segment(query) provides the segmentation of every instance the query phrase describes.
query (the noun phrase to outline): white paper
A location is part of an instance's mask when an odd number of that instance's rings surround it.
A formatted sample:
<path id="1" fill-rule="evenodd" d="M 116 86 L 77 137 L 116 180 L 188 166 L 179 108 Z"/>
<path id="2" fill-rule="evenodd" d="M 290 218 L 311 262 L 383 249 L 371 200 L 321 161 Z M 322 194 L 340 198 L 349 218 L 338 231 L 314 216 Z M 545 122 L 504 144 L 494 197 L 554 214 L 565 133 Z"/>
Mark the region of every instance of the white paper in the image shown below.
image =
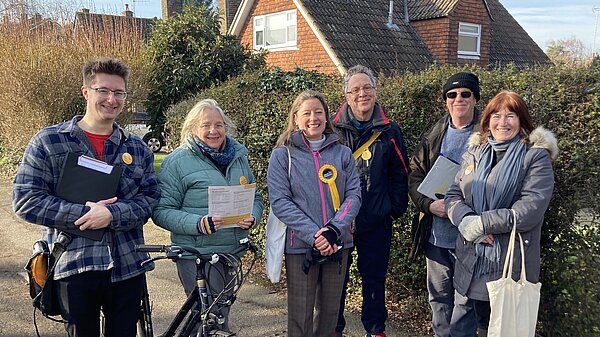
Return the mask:
<path id="1" fill-rule="evenodd" d="M 208 216 L 224 217 L 224 227 L 239 227 L 238 223 L 243 219 L 251 217 L 253 208 L 256 184 L 244 184 L 246 185 L 224 186 L 209 186 L 208 191 Z"/>
<path id="2" fill-rule="evenodd" d="M 109 174 L 112 172 L 113 166 L 106 163 L 100 160 L 83 155 L 82 155 L 78 157 L 78 165 L 84 167 L 97 171 L 107 174 Z"/>

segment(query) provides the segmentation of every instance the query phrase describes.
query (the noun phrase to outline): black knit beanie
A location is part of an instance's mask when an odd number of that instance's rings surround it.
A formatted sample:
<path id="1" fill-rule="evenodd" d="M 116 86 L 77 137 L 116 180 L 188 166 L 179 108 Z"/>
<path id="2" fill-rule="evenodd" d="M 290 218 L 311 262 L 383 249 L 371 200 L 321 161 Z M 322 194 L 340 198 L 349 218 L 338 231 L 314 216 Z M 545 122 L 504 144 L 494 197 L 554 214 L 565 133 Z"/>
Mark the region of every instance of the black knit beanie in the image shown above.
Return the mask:
<path id="1" fill-rule="evenodd" d="M 475 74 L 467 72 L 462 72 L 452 75 L 443 86 L 443 97 L 446 101 L 446 93 L 450 90 L 456 88 L 467 88 L 471 90 L 474 94 L 477 101 L 479 101 L 480 97 L 479 79 Z"/>

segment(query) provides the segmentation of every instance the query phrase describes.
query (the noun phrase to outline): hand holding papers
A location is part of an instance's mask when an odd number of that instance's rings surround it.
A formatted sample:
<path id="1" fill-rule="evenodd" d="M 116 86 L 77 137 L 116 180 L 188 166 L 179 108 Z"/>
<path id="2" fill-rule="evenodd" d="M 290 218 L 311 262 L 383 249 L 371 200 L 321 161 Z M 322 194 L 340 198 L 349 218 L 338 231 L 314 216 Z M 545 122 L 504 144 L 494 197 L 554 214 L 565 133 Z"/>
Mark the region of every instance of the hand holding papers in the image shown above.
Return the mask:
<path id="1" fill-rule="evenodd" d="M 448 189 L 453 182 L 460 167 L 461 166 L 446 157 L 442 155 L 439 155 L 433 166 L 417 189 L 418 192 L 432 199 L 436 200 L 443 199 Z"/>
<path id="2" fill-rule="evenodd" d="M 123 171 L 122 167 L 116 167 L 96 159 L 73 153 L 68 153 L 63 166 L 58 182 L 56 192 L 56 196 L 73 203 L 84 204 L 88 201 L 96 202 L 100 200 L 108 199 L 115 196 L 117 191 L 121 175 Z M 66 232 L 96 240 L 101 240 L 104 230 L 66 230 Z"/>
<path id="3" fill-rule="evenodd" d="M 256 184 L 244 184 L 246 185 L 224 186 L 210 186 L 208 189 L 209 200 L 208 211 L 210 216 L 224 218 L 224 225 L 220 228 L 235 227 L 239 227 L 238 223 L 243 219 L 251 217 L 253 208 Z"/>

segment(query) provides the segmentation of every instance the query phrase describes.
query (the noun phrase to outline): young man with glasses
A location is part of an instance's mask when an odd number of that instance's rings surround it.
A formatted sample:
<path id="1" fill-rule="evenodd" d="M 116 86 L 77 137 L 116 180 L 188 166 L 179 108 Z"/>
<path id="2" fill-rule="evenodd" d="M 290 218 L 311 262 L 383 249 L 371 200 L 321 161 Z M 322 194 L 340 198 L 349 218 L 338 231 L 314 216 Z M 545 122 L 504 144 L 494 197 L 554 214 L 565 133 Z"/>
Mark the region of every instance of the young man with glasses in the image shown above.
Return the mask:
<path id="1" fill-rule="evenodd" d="M 395 122 L 389 120 L 383 107 L 376 102 L 376 78 L 369 68 L 358 65 L 349 69 L 344 79 L 344 89 L 346 101 L 332 120 L 346 145 L 352 149 L 361 181 L 362 205 L 355 220 L 354 239 L 358 260 L 358 268 L 362 281 L 362 292 L 363 298 L 361 318 L 367 336 L 385 336 L 385 323 L 387 319 L 387 311 L 385 305 L 385 283 L 390 253 L 392 234 L 392 221 L 405 213 L 408 201 L 408 159 L 401 130 Z M 336 330 L 336 336 L 341 336 L 345 326 L 344 312 L 346 291 L 349 274 L 347 272 L 343 291 Z M 349 258 L 349 267 L 353 259 Z"/>
<path id="2" fill-rule="evenodd" d="M 472 304 L 467 298 L 455 292 L 453 282 L 455 257 L 454 253 L 458 230 L 449 220 L 444 207 L 444 199 L 434 200 L 420 193 L 416 190 L 425 178 L 439 156 L 442 155 L 457 163 L 462 162 L 462 156 L 467 149 L 468 140 L 472 133 L 479 131 L 478 121 L 480 113 L 475 106 L 480 97 L 479 79 L 476 75 L 466 72 L 461 72 L 451 76 L 443 87 L 443 96 L 448 112 L 427 132 L 422 137 L 414 152 L 410 163 L 409 190 L 410 196 L 419 212 L 413 220 L 413 241 L 410 255 L 413 259 L 424 250 L 427 266 L 427 284 L 432 315 L 432 325 L 435 336 L 442 337 L 475 337 L 477 327 L 475 315 Z"/>
<path id="3" fill-rule="evenodd" d="M 61 231 L 75 232 L 55 266 L 54 284 L 68 336 L 99 336 L 101 307 L 105 318 L 105 336 L 135 336 L 145 271 L 154 268 L 152 263 L 140 265 L 149 256 L 135 251 L 135 245 L 144 243 L 142 227 L 147 221 L 160 197 L 160 193 L 153 165 L 153 153 L 140 138 L 125 131 L 115 121 L 123 109 L 127 93 L 128 67 L 118 59 L 100 58 L 87 62 L 83 68 L 83 85 L 81 90 L 87 105 L 84 116 L 75 116 L 72 120 L 48 127 L 37 133 L 27 145 L 13 185 L 13 207 L 17 215 L 29 222 L 41 225 L 42 238 L 53 244 Z M 57 190 L 64 164 L 69 153 L 83 155 L 109 163 L 115 169 L 122 169 L 115 195 L 111 198 L 80 203 L 70 202 L 58 196 Z M 95 238 L 79 235 L 83 230 L 104 232 Z M 76 179 L 87 179 L 83 176 Z"/>

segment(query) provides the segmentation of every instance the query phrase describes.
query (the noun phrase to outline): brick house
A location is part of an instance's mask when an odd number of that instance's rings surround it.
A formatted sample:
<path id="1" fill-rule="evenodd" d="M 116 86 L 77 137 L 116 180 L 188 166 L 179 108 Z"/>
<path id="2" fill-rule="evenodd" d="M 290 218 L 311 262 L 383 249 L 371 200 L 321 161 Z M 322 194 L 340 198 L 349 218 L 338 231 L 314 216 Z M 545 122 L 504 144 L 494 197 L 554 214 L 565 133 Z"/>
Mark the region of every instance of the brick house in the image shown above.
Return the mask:
<path id="1" fill-rule="evenodd" d="M 83 8 L 75 13 L 75 19 L 73 25 L 73 29 L 76 34 L 91 39 L 100 35 L 110 36 L 114 39 L 120 39 L 125 34 L 134 36 L 144 40 L 148 39 L 153 26 L 157 19 L 155 18 L 142 18 L 134 17 L 133 12 L 129 10 L 128 4 L 125 4 L 125 10 L 119 15 L 102 14 L 96 13 L 91 13 L 89 9 Z"/>
<path id="2" fill-rule="evenodd" d="M 242 42 L 255 49 L 268 49 L 267 63 L 288 70 L 298 67 L 329 73 L 345 73 L 346 69 L 356 64 L 363 64 L 377 71 L 387 73 L 420 70 L 434 63 L 463 65 L 472 64 L 494 67 L 512 63 L 519 67 L 550 63 L 549 59 L 519 24 L 497 0 L 417 0 L 395 1 L 381 0 L 219 0 L 218 4 L 223 26 L 223 31 L 240 37 Z"/>

